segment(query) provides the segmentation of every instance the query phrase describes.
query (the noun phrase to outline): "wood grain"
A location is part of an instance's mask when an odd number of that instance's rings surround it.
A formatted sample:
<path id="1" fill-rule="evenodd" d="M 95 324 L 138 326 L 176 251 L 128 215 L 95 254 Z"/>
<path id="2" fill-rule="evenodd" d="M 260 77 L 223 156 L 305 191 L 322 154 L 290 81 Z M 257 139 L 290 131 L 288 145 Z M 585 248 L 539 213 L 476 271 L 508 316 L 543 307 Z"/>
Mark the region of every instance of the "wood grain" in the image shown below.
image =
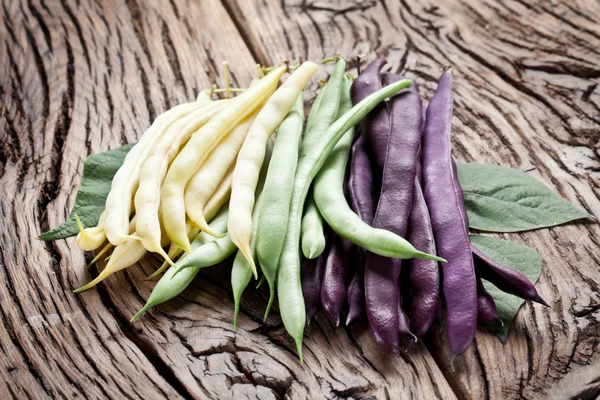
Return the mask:
<path id="1" fill-rule="evenodd" d="M 229 59 L 235 84 L 247 84 L 255 63 L 274 64 L 287 59 L 318 60 L 341 51 L 355 68 L 357 55 L 365 54 L 364 63 L 378 55 L 388 58 L 391 68 L 417 80 L 425 100 L 430 98 L 442 66 L 451 65 L 455 71 L 454 155 L 460 160 L 504 164 L 527 171 L 568 200 L 595 215 L 600 215 L 600 3 L 585 0 L 540 2 L 521 0 L 364 1 L 327 0 L 240 1 L 42 0 L 2 1 L 0 30 L 0 184 L 4 195 L 0 200 L 0 398 L 123 398 L 503 398 L 594 398 L 600 395 L 600 244 L 597 224 L 578 224 L 504 237 L 529 245 L 541 253 L 545 264 L 538 288 L 552 308 L 527 304 L 519 313 L 505 345 L 481 330 L 472 348 L 449 368 L 443 334 L 433 336 L 400 358 L 380 352 L 365 327 L 337 328 L 321 314 L 307 327 L 304 366 L 300 365 L 276 311 L 264 325 L 261 321 L 267 295 L 264 288 L 244 295 L 239 331 L 232 332 L 232 298 L 226 265 L 204 271 L 184 294 L 131 325 L 128 321 L 149 295 L 154 283 L 144 281 L 159 261 L 151 258 L 79 296 L 70 293 L 98 272 L 85 270 L 85 259 L 72 239 L 50 243 L 33 240 L 39 232 L 62 222 L 73 204 L 85 156 L 136 140 L 158 114 L 176 104 L 193 98 L 199 90 L 218 79 L 221 60 Z"/>

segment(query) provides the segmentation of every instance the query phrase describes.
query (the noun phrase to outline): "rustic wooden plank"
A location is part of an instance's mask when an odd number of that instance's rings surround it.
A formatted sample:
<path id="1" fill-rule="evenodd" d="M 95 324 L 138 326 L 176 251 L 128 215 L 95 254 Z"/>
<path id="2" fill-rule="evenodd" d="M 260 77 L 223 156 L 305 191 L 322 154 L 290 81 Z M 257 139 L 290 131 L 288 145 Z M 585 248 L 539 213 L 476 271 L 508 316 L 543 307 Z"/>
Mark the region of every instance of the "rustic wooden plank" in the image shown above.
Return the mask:
<path id="1" fill-rule="evenodd" d="M 577 1 L 529 2 L 452 0 L 434 1 L 283 1 L 284 6 L 226 0 L 229 10 L 253 37 L 246 42 L 261 48 L 253 52 L 268 54 L 272 63 L 289 52 L 300 58 L 316 59 L 341 51 L 346 57 L 367 52 L 367 61 L 377 54 L 390 60 L 391 69 L 416 78 L 426 99 L 430 98 L 442 66 L 451 65 L 455 70 L 454 154 L 459 160 L 506 164 L 527 171 L 570 201 L 596 215 L 600 214 L 598 149 L 600 126 L 599 58 L 600 26 L 591 22 L 600 19 L 600 7 L 597 2 Z M 543 231 L 503 236 L 536 248 L 544 258 L 544 271 L 538 287 L 543 297 L 551 303 L 552 309 L 528 305 L 519 313 L 506 345 L 484 332 L 478 332 L 475 344 L 456 364 L 456 372 L 450 371 L 443 337 L 436 337 L 430 346 L 448 380 L 462 398 L 529 398 L 598 395 L 600 317 L 598 228 L 596 224 L 566 226 Z"/>
<path id="2" fill-rule="evenodd" d="M 291 58 L 318 60 L 341 49 L 346 55 L 375 52 L 390 59 L 393 68 L 418 79 L 425 96 L 429 98 L 442 65 L 452 64 L 456 71 L 455 149 L 459 159 L 498 162 L 528 170 L 570 200 L 599 215 L 598 192 L 598 34 L 598 7 L 587 2 L 554 2 L 551 6 L 489 0 L 478 5 L 471 1 L 415 2 L 247 2 L 168 2 L 65 2 L 2 2 L 0 68 L 0 184 L 9 189 L 0 203 L 1 324 L 0 394 L 17 397 L 175 397 L 220 398 L 393 397 L 448 398 L 454 395 L 423 345 L 401 359 L 380 353 L 364 328 L 337 329 L 322 315 L 307 329 L 306 366 L 302 368 L 275 312 L 264 325 L 260 321 L 266 301 L 265 289 L 245 296 L 238 334 L 231 331 L 231 295 L 225 266 L 206 271 L 183 296 L 151 313 L 134 326 L 127 321 L 148 296 L 153 284 L 142 280 L 157 266 L 151 258 L 84 295 L 74 296 L 69 291 L 90 279 L 73 239 L 51 244 L 28 240 L 33 234 L 63 221 L 72 203 L 85 155 L 135 140 L 156 114 L 177 103 L 191 99 L 199 89 L 216 80 L 222 59 L 230 59 L 236 82 L 247 83 L 255 60 L 268 64 Z M 428 345 L 459 397 L 593 397 L 598 390 L 598 229 L 591 225 L 584 228 L 571 226 L 520 235 L 506 235 L 540 250 L 547 264 L 539 287 L 554 309 L 527 306 L 520 314 L 506 346 L 480 331 L 475 345 L 457 364 L 456 374 L 449 371 L 441 342 Z"/>

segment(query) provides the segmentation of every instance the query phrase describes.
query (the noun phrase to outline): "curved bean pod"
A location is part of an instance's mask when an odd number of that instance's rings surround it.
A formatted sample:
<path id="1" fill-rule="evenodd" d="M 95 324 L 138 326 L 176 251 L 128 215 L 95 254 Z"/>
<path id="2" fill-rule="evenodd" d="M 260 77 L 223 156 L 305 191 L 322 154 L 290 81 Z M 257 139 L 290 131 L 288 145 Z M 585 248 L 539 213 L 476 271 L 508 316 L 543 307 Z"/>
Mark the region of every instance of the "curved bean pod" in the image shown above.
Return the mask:
<path id="1" fill-rule="evenodd" d="M 378 167 L 375 171 L 379 175 L 383 170 L 385 162 L 385 153 L 390 130 L 390 124 L 388 111 L 386 103 L 382 103 L 366 116 L 361 125 L 367 142 L 375 154 L 376 163 Z M 352 97 L 355 104 L 360 101 L 368 95 L 382 88 L 382 82 L 380 73 L 387 61 L 383 59 L 376 59 L 367 66 L 361 73 L 354 82 L 352 88 Z"/>
<path id="2" fill-rule="evenodd" d="M 321 290 L 324 272 L 329 253 L 329 245 L 325 249 L 320 256 L 314 259 L 304 259 L 301 268 L 301 280 L 302 292 L 305 304 L 306 312 L 306 322 L 309 324 L 321 305 Z"/>
<path id="3" fill-rule="evenodd" d="M 412 84 L 411 80 L 405 80 L 388 86 L 366 98 L 341 117 L 329 128 L 324 132 L 322 138 L 314 146 L 310 152 L 301 155 L 298 164 L 290 209 L 290 215 L 286 237 L 278 270 L 278 297 L 280 308 L 280 312 L 285 328 L 295 341 L 300 359 L 302 361 L 302 341 L 306 317 L 300 279 L 300 259 L 299 248 L 301 224 L 301 214 L 310 185 L 315 176 L 325 162 L 328 156 L 337 142 L 350 128 L 358 123 L 366 114 L 387 97 Z M 395 249 L 405 255 L 412 254 L 417 251 L 404 241 L 402 247 Z M 361 223 L 360 218 L 350 211 Z"/>
<path id="4" fill-rule="evenodd" d="M 97 226 L 89 228 L 84 228 L 82 223 L 77 214 L 75 214 L 75 218 L 79 229 L 79 232 L 76 238 L 76 243 L 82 250 L 87 251 L 91 251 L 95 250 L 101 246 L 104 242 L 106 240 L 106 236 L 104 230 L 104 223 L 106 216 L 105 210 L 101 215 Z"/>
<path id="5" fill-rule="evenodd" d="M 215 216 L 219 210 L 223 207 L 230 197 L 231 185 L 231 180 L 233 169 L 232 165 L 214 193 L 204 207 L 204 217 L 210 222 Z M 189 241 L 193 239 L 199 234 L 200 230 L 195 224 L 188 220 L 186 223 L 186 229 Z M 178 257 L 183 253 L 183 249 L 171 242 L 168 252 L 168 255 L 172 260 Z M 164 261 L 162 266 L 149 276 L 146 280 L 151 280 L 165 271 L 170 264 L 166 261 Z"/>
<path id="6" fill-rule="evenodd" d="M 373 227 L 387 230 L 405 238 L 412 204 L 412 197 L 423 123 L 422 104 L 416 85 L 412 85 L 408 90 L 392 98 L 389 105 L 390 125 L 389 133 L 373 131 L 367 132 L 380 138 L 372 138 L 386 144 L 385 148 L 375 148 L 374 153 L 385 160 L 382 176 L 381 191 L 373 223 Z M 371 330 L 377 342 L 384 347 L 398 351 L 399 314 L 400 290 L 398 283 L 401 269 L 401 259 L 388 258 L 368 252 L 365 260 L 365 295 L 367 316 Z M 398 76 L 384 75 L 385 82 L 402 79 Z M 387 142 L 381 140 L 387 136 Z"/>
<path id="7" fill-rule="evenodd" d="M 183 144 L 188 141 L 192 134 L 209 121 L 226 103 L 220 101 L 207 104 L 171 125 L 160 139 L 143 165 L 140 172 L 139 185 L 135 195 L 135 208 L 137 217 L 136 228 L 136 234 L 142 239 L 142 243 L 147 250 L 158 253 L 169 262 L 172 262 L 160 245 L 161 235 L 159 214 L 160 210 L 160 188 L 167 173 L 168 167 Z"/>
<path id="8" fill-rule="evenodd" d="M 204 207 L 206 203 L 215 191 L 230 167 L 235 168 L 235 161 L 252 124 L 256 117 L 256 113 L 253 113 L 240 122 L 218 145 L 211 153 L 195 175 L 194 175 L 185 189 L 184 196 L 185 207 L 187 216 L 203 231 L 215 237 L 215 233 L 210 230 L 206 219 L 203 212 Z"/>
<path id="9" fill-rule="evenodd" d="M 438 254 L 449 261 L 442 266 L 443 290 L 447 312 L 447 327 L 451 361 L 468 348 L 473 339 L 477 322 L 477 299 L 475 274 L 468 235 L 464 222 L 462 206 L 464 202 L 462 190 L 453 175 L 451 152 L 451 121 L 453 104 L 452 93 L 452 77 L 447 71 L 442 74 L 436 91 L 427 108 L 423 148 L 423 171 L 424 195 L 430 210 L 432 225 Z"/>
<path id="10" fill-rule="evenodd" d="M 224 239 L 215 239 L 202 231 L 193 241 L 192 246 L 194 249 L 192 254 L 202 252 L 205 256 L 201 263 L 197 261 L 195 267 L 187 269 L 181 273 L 175 268 L 170 268 L 158 282 L 152 291 L 145 305 L 132 317 L 131 322 L 137 319 L 149 309 L 155 305 L 165 302 L 179 295 L 187 288 L 197 274 L 202 268 L 214 265 L 226 258 L 215 257 L 220 247 L 216 243 Z M 212 220 L 213 229 L 222 230 L 226 229 L 227 217 L 228 211 L 226 207 Z M 186 255 L 184 255 L 177 264 L 186 259 Z M 220 259 L 216 262 L 212 262 L 218 259 Z M 204 251 L 199 250 L 204 249 Z"/>
<path id="11" fill-rule="evenodd" d="M 113 178 L 110 191 L 106 199 L 106 217 L 104 223 L 104 230 L 109 241 L 116 246 L 128 239 L 128 226 L 132 201 L 139 182 L 141 168 L 157 142 L 166 130 L 175 122 L 195 110 L 203 106 L 203 103 L 186 103 L 175 107 L 158 116 L 151 126 L 142 136 L 136 145 L 127 154 L 122 165 Z"/>
<path id="12" fill-rule="evenodd" d="M 273 70 L 251 87 L 233 99 L 231 103 L 214 116 L 211 120 L 193 135 L 177 156 L 170 167 L 161 190 L 161 202 L 162 218 L 165 230 L 170 239 L 186 251 L 190 250 L 189 240 L 185 234 L 185 219 L 184 189 L 193 175 L 222 138 L 230 132 L 237 124 L 254 111 L 264 100 L 270 96 L 281 76 L 286 70 L 287 66 L 282 66 Z"/>
<path id="13" fill-rule="evenodd" d="M 321 302 L 326 312 L 335 320 L 338 326 L 342 308 L 346 305 L 347 296 L 346 283 L 349 273 L 352 269 L 351 258 L 349 254 L 353 246 L 344 239 L 336 237 L 333 242 L 327 261 L 321 291 Z M 321 200 L 327 201 L 327 192 L 332 191 L 344 192 L 344 179 L 346 167 L 355 133 L 354 126 L 342 136 L 333 149 L 327 160 L 315 178 L 313 188 L 313 196 L 321 208 L 329 206 Z M 342 115 L 352 108 L 352 102 L 350 90 L 353 82 L 352 78 L 344 76 L 340 98 L 339 114 Z"/>
<path id="14" fill-rule="evenodd" d="M 307 196 L 306 205 L 303 214 L 301 224 L 301 246 L 303 255 L 308 259 L 313 259 L 319 256 L 323 251 L 326 245 L 324 231 L 324 222 L 316 204 L 313 193 L 309 192 Z"/>
<path id="15" fill-rule="evenodd" d="M 271 161 L 274 168 L 268 168 L 263 191 L 256 232 L 256 254 L 264 277 L 269 284 L 270 294 L 269 302 L 265 312 L 267 317 L 275 296 L 275 281 L 278 263 L 284 243 L 289 215 L 290 203 L 292 194 L 304 119 L 304 105 L 303 94 L 300 93 L 292 109 L 278 128 Z"/>
<path id="16" fill-rule="evenodd" d="M 477 275 L 490 282 L 503 291 L 517 296 L 523 299 L 533 301 L 548 307 L 549 306 L 538 293 L 534 285 L 521 273 L 517 271 L 499 264 L 492 260 L 474 246 L 470 245 Z"/>
<path id="17" fill-rule="evenodd" d="M 492 297 L 486 290 L 481 280 L 478 276 L 477 281 L 477 290 L 478 312 L 477 316 L 479 324 L 498 324 L 503 325 L 503 321 L 499 318 L 494 299 Z"/>
<path id="18" fill-rule="evenodd" d="M 251 267 L 244 254 L 239 249 L 233 263 L 231 275 L 231 282 L 234 301 L 234 315 L 233 319 L 234 331 L 237 327 L 237 320 L 241 298 L 242 294 L 252 278 L 253 272 Z M 256 202 L 256 206 L 253 211 L 253 231 L 250 243 L 250 251 L 253 257 L 255 256 L 257 231 L 258 227 L 258 221 L 262 207 L 263 198 L 262 193 L 270 163 L 273 149 L 273 142 L 269 140 L 266 147 L 265 159 L 262 166 L 257 185 Z"/>
<path id="19" fill-rule="evenodd" d="M 281 123 L 292 108 L 296 100 L 308 82 L 317 70 L 317 65 L 311 62 L 304 62 L 298 69 L 294 71 L 269 99 L 257 116 L 239 153 L 234 170 L 230 203 L 230 214 L 228 226 L 228 233 L 231 239 L 246 257 L 256 278 L 257 273 L 253 258 L 250 253 L 250 243 L 252 232 L 252 212 L 254 207 L 256 186 L 265 155 L 265 149 L 268 139 Z"/>
<path id="20" fill-rule="evenodd" d="M 372 164 L 368 152 L 366 141 L 364 135 L 360 135 L 352 147 L 352 152 L 350 168 L 350 176 L 347 185 L 351 208 L 365 223 L 372 225 L 375 211 L 376 200 L 373 189 L 373 175 Z M 346 325 L 350 324 L 365 314 L 364 276 L 365 262 L 366 255 L 364 249 L 358 248 L 356 264 L 354 274 L 348 288 L 348 303 L 349 307 Z"/>
<path id="21" fill-rule="evenodd" d="M 438 263 L 430 260 L 412 259 L 409 265 L 409 282 L 411 297 L 411 302 L 409 310 L 409 317 L 411 329 L 417 338 L 421 337 L 428 331 L 436 317 L 437 305 L 440 299 L 440 273 Z M 420 182 L 420 167 L 415 178 L 413 197 L 413 204 L 409 219 L 409 226 L 407 239 L 416 247 L 431 254 L 436 254 L 435 242 L 429 213 Z"/>

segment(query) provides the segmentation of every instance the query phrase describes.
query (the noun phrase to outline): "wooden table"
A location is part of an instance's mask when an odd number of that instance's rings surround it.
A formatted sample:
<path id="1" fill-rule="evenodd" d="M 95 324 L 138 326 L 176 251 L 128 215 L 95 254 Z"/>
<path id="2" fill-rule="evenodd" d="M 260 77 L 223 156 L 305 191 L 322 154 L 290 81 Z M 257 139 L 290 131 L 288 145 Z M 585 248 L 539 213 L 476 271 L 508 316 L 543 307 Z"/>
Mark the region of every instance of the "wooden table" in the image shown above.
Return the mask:
<path id="1" fill-rule="evenodd" d="M 247 85 L 257 62 L 268 66 L 284 60 L 319 60 L 340 51 L 355 68 L 357 54 L 386 56 L 394 70 L 416 79 L 426 100 L 430 98 L 443 65 L 455 67 L 454 155 L 460 160 L 504 164 L 527 171 L 580 208 L 600 216 L 600 3 L 592 0 L 485 0 L 317 1 L 151 0 L 2 0 L 0 32 L 0 277 L 0 398 L 261 398 L 392 398 L 595 398 L 600 392 L 600 230 L 597 224 L 580 224 L 504 237 L 527 244 L 541 252 L 545 264 L 538 288 L 552 308 L 526 304 L 517 316 L 506 345 L 480 330 L 472 347 L 456 363 L 456 372 L 451 372 L 442 336 L 435 335 L 399 357 L 380 352 L 365 327 L 337 328 L 321 314 L 306 330 L 304 365 L 300 365 L 276 311 L 264 325 L 261 321 L 266 292 L 249 290 L 244 299 L 238 333 L 232 332 L 232 297 L 226 269 L 206 270 L 180 298 L 163 305 L 132 325 L 128 319 L 146 300 L 154 284 L 143 280 L 156 267 L 159 259 L 151 259 L 112 277 L 95 289 L 77 296 L 71 292 L 98 273 L 85 270 L 86 259 L 73 240 L 44 242 L 33 239 L 39 232 L 62 223 L 73 203 L 86 156 L 135 141 L 158 114 L 178 103 L 192 100 L 199 90 L 220 79 L 221 60 L 229 60 L 235 85 Z"/>

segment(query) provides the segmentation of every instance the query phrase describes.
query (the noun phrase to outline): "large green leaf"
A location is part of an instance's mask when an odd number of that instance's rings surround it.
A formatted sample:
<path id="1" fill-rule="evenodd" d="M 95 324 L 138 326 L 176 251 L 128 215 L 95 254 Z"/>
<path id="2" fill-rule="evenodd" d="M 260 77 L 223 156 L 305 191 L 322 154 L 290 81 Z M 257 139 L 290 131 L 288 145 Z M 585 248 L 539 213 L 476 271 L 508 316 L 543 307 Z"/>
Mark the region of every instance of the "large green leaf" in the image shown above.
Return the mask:
<path id="1" fill-rule="evenodd" d="M 533 283 L 537 281 L 541 273 L 542 261 L 541 256 L 534 250 L 524 245 L 493 237 L 479 236 L 470 236 L 471 244 L 493 260 L 506 267 L 519 271 Z M 504 324 L 503 326 L 497 325 L 485 325 L 486 329 L 498 336 L 504 344 L 511 324 L 514 318 L 524 301 L 518 297 L 501 291 L 490 282 L 484 281 L 485 288 L 494 299 L 498 313 Z"/>
<path id="2" fill-rule="evenodd" d="M 469 163 L 458 165 L 458 177 L 464 192 L 465 204 L 468 214 L 470 227 L 478 230 L 496 232 L 515 232 L 536 229 L 558 225 L 571 221 L 584 218 L 594 218 L 589 214 L 571 205 L 559 197 L 540 182 L 520 170 L 494 165 Z"/>
<path id="3" fill-rule="evenodd" d="M 39 238 L 45 240 L 55 240 L 65 238 L 77 234 L 79 231 L 75 218 L 75 213 L 79 216 L 84 227 L 92 227 L 97 225 L 100 216 L 105 208 L 105 204 L 106 198 L 110 190 L 113 177 L 123 163 L 125 157 L 134 144 L 129 144 L 120 148 L 89 156 L 84 163 L 83 175 L 81 185 L 77 193 L 74 206 L 66 222 L 55 228 L 40 235 Z"/>

